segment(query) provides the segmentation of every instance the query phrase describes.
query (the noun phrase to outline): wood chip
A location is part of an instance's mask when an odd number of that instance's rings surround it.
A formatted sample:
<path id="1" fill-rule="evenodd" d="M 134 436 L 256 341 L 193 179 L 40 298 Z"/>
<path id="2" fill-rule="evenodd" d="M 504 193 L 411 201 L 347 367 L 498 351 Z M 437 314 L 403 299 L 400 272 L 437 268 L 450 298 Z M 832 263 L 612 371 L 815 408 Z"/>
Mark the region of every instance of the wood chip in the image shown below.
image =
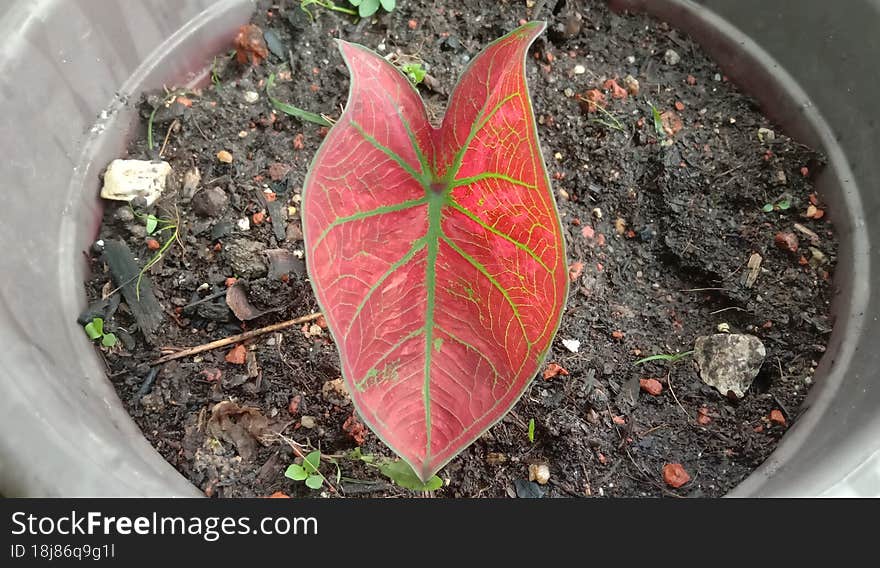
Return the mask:
<path id="1" fill-rule="evenodd" d="M 756 281 L 760 273 L 760 267 L 763 259 L 759 253 L 753 253 L 750 257 L 748 263 L 748 272 L 743 275 L 743 283 L 746 288 L 752 288 Z"/>
<path id="2" fill-rule="evenodd" d="M 807 237 L 814 246 L 818 246 L 820 240 L 818 235 L 813 231 L 803 225 L 799 223 L 794 223 L 793 228 L 800 233 Z"/>

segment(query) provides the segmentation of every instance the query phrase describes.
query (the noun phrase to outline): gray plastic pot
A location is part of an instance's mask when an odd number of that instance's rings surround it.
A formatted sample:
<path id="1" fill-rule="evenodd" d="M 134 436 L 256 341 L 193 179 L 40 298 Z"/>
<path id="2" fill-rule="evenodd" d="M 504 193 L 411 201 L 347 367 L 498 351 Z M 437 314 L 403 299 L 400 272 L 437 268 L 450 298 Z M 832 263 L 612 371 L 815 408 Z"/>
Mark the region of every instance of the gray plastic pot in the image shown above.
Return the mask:
<path id="1" fill-rule="evenodd" d="M 5 110 L 0 117 L 0 245 L 0 360 L 0 492 L 8 496 L 193 496 L 201 493 L 163 460 L 145 440 L 120 403 L 95 352 L 75 320 L 83 305 L 84 251 L 89 247 L 99 224 L 98 180 L 102 168 L 125 148 L 125 135 L 136 118 L 125 102 L 144 89 L 184 83 L 229 44 L 237 26 L 247 21 L 254 5 L 246 0 L 103 0 L 24 0 L 0 4 L 0 79 Z M 842 240 L 837 274 L 836 324 L 804 413 L 769 460 L 731 493 L 735 496 L 793 496 L 848 495 L 880 496 L 880 348 L 880 301 L 871 292 L 877 289 L 880 231 L 880 162 L 877 158 L 880 90 L 875 67 L 880 48 L 880 1 L 864 0 L 841 4 L 817 0 L 790 2 L 708 0 L 699 4 L 683 0 L 612 0 L 615 6 L 649 11 L 696 37 L 735 81 L 762 103 L 766 112 L 794 136 L 825 151 L 831 161 L 817 182 Z"/>

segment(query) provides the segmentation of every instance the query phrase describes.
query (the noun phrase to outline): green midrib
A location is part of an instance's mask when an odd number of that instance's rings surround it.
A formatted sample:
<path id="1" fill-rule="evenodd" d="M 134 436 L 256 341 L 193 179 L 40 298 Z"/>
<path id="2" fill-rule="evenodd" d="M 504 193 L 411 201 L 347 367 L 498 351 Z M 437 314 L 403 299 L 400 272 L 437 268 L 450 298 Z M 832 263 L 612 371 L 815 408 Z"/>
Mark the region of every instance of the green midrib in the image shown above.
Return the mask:
<path id="1" fill-rule="evenodd" d="M 439 250 L 439 243 L 442 235 L 441 220 L 442 209 L 447 200 L 446 195 L 433 193 L 428 187 L 429 197 L 428 211 L 427 250 L 426 275 L 425 349 L 424 381 L 422 393 L 425 412 L 426 434 L 426 462 L 430 463 L 431 451 L 432 425 L 431 416 L 430 373 L 434 349 L 433 344 L 434 337 L 436 296 L 436 263 Z"/>

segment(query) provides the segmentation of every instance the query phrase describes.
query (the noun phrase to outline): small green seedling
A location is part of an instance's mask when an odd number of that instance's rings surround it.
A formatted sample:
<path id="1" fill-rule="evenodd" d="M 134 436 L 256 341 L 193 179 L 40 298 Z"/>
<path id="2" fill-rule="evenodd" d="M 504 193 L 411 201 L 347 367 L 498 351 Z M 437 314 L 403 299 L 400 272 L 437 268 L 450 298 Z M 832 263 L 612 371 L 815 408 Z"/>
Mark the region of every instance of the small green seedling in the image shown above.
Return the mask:
<path id="1" fill-rule="evenodd" d="M 311 489 L 316 490 L 321 488 L 325 480 L 324 476 L 320 473 L 319 469 L 321 457 L 321 452 L 316 450 L 309 453 L 304 459 L 302 465 L 296 464 L 291 464 L 285 472 L 285 476 L 295 481 L 304 481 L 305 485 Z"/>
<path id="2" fill-rule="evenodd" d="M 661 114 L 658 108 L 653 105 L 652 103 L 648 102 L 650 106 L 652 114 L 654 127 L 655 131 L 661 138 L 665 138 L 666 136 L 664 129 L 663 130 L 662 118 Z"/>
<path id="3" fill-rule="evenodd" d="M 362 18 L 366 18 L 375 14 L 378 10 L 380 6 L 387 12 L 390 12 L 394 10 L 396 6 L 396 0 L 349 0 L 350 4 L 358 8 L 358 15 Z"/>
<path id="4" fill-rule="evenodd" d="M 673 364 L 684 358 L 693 354 L 693 350 L 676 354 L 660 354 L 654 355 L 640 359 L 633 363 L 633 365 L 639 365 L 647 362 L 661 360 L 671 364 Z"/>
<path id="5" fill-rule="evenodd" d="M 152 214 L 143 214 L 133 210 L 134 215 L 143 220 L 145 224 L 146 234 L 150 235 L 159 234 L 167 231 L 171 232 L 170 237 L 162 243 L 160 247 L 139 272 L 136 285 L 137 298 L 140 299 L 140 287 L 144 274 L 153 266 L 160 261 L 174 241 L 178 238 L 179 230 L 177 223 L 170 219 L 158 217 Z"/>
<path id="6" fill-rule="evenodd" d="M 316 5 L 329 10 L 355 16 L 358 15 L 357 11 L 337 5 L 330 0 L 301 0 L 300 5 L 301 9 L 306 13 L 312 21 L 314 17 L 307 6 Z"/>
<path id="7" fill-rule="evenodd" d="M 322 116 L 299 108 L 281 101 L 273 96 L 271 92 L 275 84 L 275 73 L 269 75 L 266 85 L 266 93 L 270 102 L 276 110 L 302 120 L 314 123 L 323 126 L 332 126 L 331 122 Z"/>
<path id="8" fill-rule="evenodd" d="M 762 211 L 769 213 L 775 211 L 783 211 L 788 210 L 791 206 L 791 201 L 787 198 L 783 198 L 773 203 L 767 203 L 762 207 Z"/>
<path id="9" fill-rule="evenodd" d="M 415 473 L 409 464 L 402 460 L 396 460 L 394 461 L 387 461 L 378 465 L 380 472 L 399 486 L 416 491 L 433 491 L 439 489 L 443 484 L 442 480 L 436 475 L 432 477 L 424 484 Z"/>
<path id="10" fill-rule="evenodd" d="M 535 419 L 533 418 L 529 420 L 528 429 L 528 438 L 530 442 L 530 443 L 534 443 L 535 439 Z"/>
<path id="11" fill-rule="evenodd" d="M 591 121 L 607 127 L 607 128 L 624 132 L 625 130 L 624 126 L 616 116 L 610 112 L 602 105 L 597 102 L 594 102 L 595 108 L 609 120 L 605 120 L 600 118 L 593 118 Z"/>
<path id="12" fill-rule="evenodd" d="M 112 333 L 104 333 L 103 325 L 104 323 L 102 318 L 96 317 L 84 326 L 84 329 L 90 339 L 94 341 L 100 339 L 103 346 L 109 348 L 114 347 L 117 343 L 117 337 Z"/>
<path id="13" fill-rule="evenodd" d="M 375 456 L 368 454 L 363 454 L 360 447 L 356 447 L 355 449 L 350 452 L 348 457 L 353 460 L 360 461 L 368 465 L 372 465 L 376 461 Z"/>
<path id="14" fill-rule="evenodd" d="M 211 80 L 216 89 L 220 87 L 221 83 L 217 68 L 217 59 L 216 55 L 213 59 L 211 69 Z"/>
<path id="15" fill-rule="evenodd" d="M 146 217 L 145 222 L 146 234 L 151 235 L 155 232 L 158 227 L 160 219 L 149 213 Z"/>
<path id="16" fill-rule="evenodd" d="M 154 107 L 149 116 L 147 123 L 147 140 L 148 150 L 151 151 L 155 148 L 153 133 L 155 116 L 158 110 L 163 106 L 167 107 L 171 105 L 178 96 L 185 95 L 187 91 L 181 90 L 176 90 L 174 91 L 166 92 L 166 96 L 158 105 Z"/>
<path id="17" fill-rule="evenodd" d="M 424 79 L 427 73 L 421 63 L 417 62 L 413 62 L 411 63 L 407 63 L 401 66 L 401 69 L 404 73 L 414 85 L 420 84 Z"/>

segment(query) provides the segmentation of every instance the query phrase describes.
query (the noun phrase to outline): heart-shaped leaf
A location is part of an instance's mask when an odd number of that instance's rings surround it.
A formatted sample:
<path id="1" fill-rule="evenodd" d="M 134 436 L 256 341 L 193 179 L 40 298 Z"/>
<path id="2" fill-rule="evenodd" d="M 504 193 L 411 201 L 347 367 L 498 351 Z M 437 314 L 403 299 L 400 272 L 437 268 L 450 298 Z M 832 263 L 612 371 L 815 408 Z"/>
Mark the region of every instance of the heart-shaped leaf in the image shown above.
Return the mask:
<path id="1" fill-rule="evenodd" d="M 457 84 L 441 127 L 432 127 L 420 97 L 406 77 L 382 57 L 361 46 L 339 42 L 352 77 L 347 108 L 326 137 L 307 175 L 303 197 L 305 243 L 310 279 L 340 353 L 343 375 L 357 409 L 365 423 L 412 467 L 423 482 L 500 419 L 520 397 L 542 363 L 560 321 L 568 286 L 563 238 L 539 144 L 525 77 L 525 60 L 528 48 L 545 26 L 534 21 L 495 41 L 474 59 Z"/>
<path id="2" fill-rule="evenodd" d="M 323 484 L 323 478 L 318 475 L 311 475 L 306 478 L 305 483 L 306 486 L 314 490 L 317 490 L 321 488 Z"/>
<path id="3" fill-rule="evenodd" d="M 311 451 L 307 456 L 306 454 L 303 464 L 305 471 L 311 474 L 317 473 L 320 462 L 320 451 Z"/>
<path id="4" fill-rule="evenodd" d="M 365 18 L 371 16 L 377 12 L 380 4 L 379 0 L 356 0 L 351 2 L 355 6 L 359 7 L 359 14 L 358 14 L 361 18 Z"/>
<path id="5" fill-rule="evenodd" d="M 103 333 L 103 318 L 93 318 L 93 320 L 85 325 L 84 329 L 90 339 L 94 340 L 102 337 Z"/>
<path id="6" fill-rule="evenodd" d="M 301 465 L 295 464 L 291 464 L 285 472 L 285 476 L 295 481 L 302 481 L 307 479 L 309 475 Z"/>
<path id="7" fill-rule="evenodd" d="M 145 225 L 146 232 L 149 236 L 154 233 L 158 226 L 158 218 L 152 215 L 148 215 L 146 218 L 146 227 Z"/>
<path id="8" fill-rule="evenodd" d="M 102 336 L 102 345 L 106 347 L 114 347 L 117 343 L 117 337 L 112 333 L 107 333 Z"/>

